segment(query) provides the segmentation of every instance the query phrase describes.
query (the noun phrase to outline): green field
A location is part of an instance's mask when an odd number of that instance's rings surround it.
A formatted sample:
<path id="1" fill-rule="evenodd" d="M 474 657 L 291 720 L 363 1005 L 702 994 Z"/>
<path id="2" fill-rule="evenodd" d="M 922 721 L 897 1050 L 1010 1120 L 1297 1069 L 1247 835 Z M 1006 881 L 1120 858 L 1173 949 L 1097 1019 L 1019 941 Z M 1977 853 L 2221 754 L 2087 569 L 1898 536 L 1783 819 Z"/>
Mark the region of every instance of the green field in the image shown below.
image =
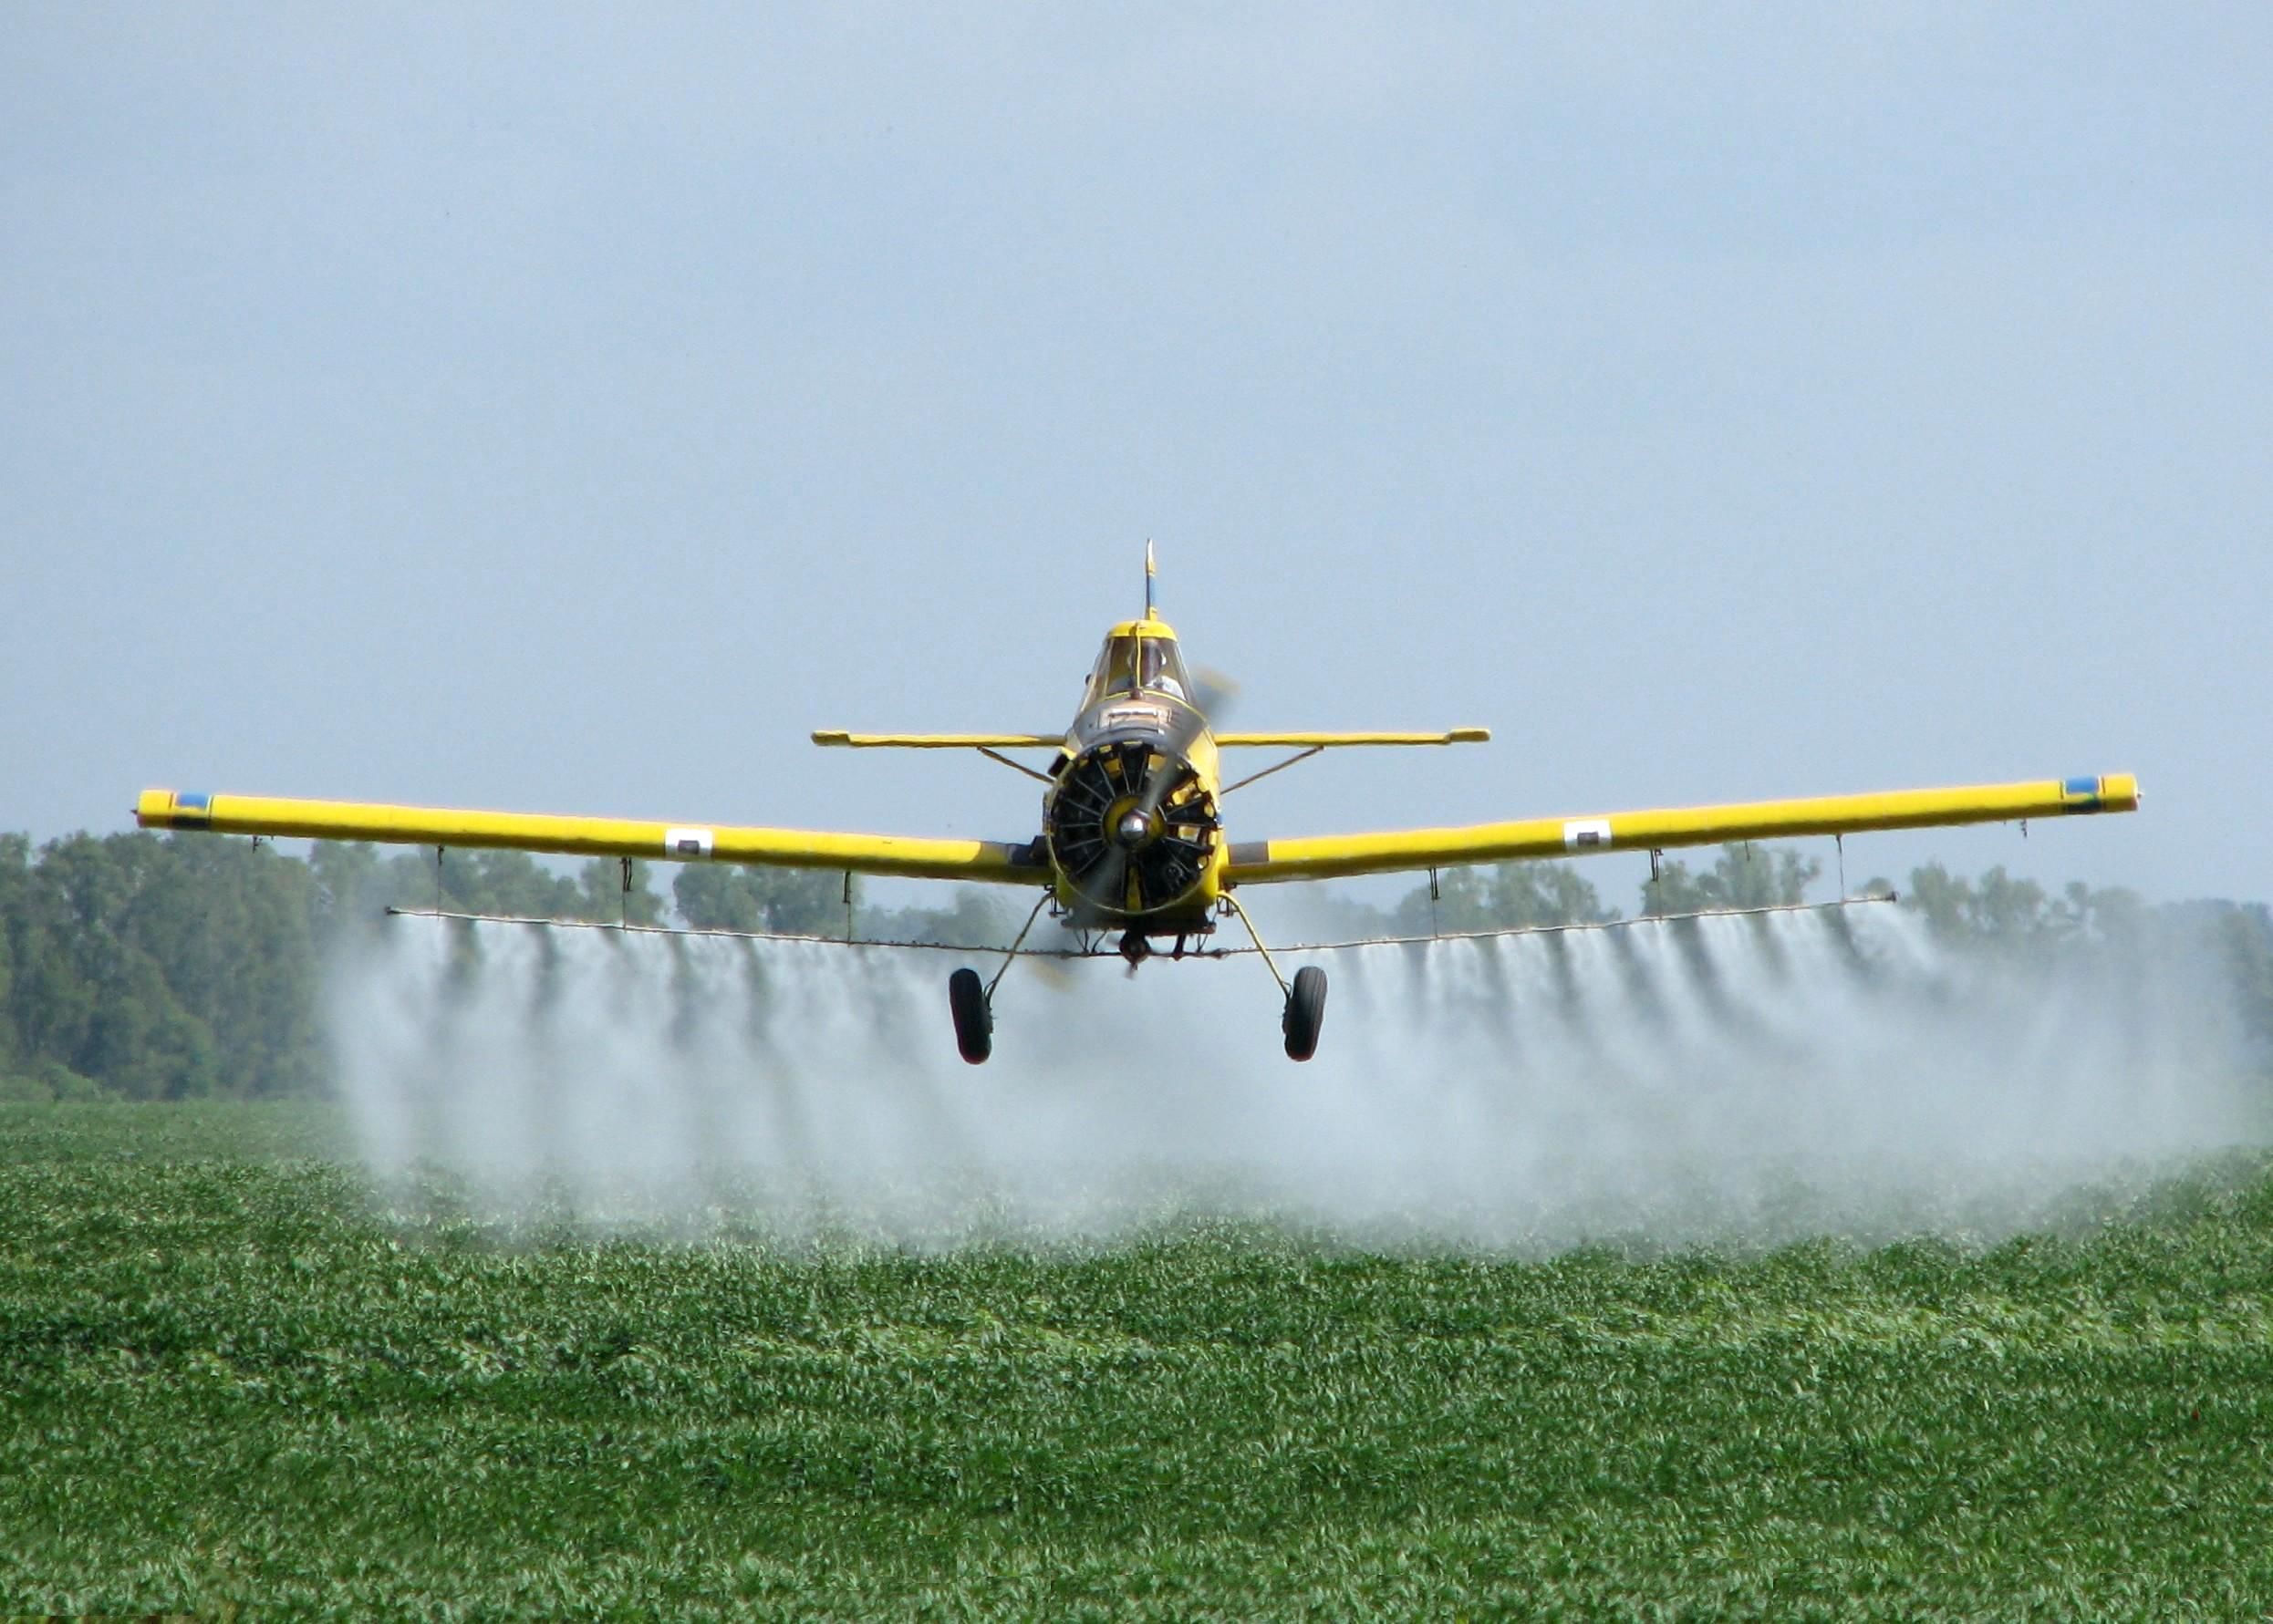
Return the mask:
<path id="1" fill-rule="evenodd" d="M 1354 1254 L 1269 1224 L 1188 1221 L 1085 1255 L 999 1246 L 923 1257 L 851 1244 L 789 1249 L 752 1236 L 694 1246 L 483 1226 L 435 1195 L 393 1205 L 338 1155 L 337 1126 L 319 1107 L 0 1107 L 0 1612 L 306 1610 L 477 1615 L 1228 1617 L 2266 1617 L 2273 1598 L 2273 1160 L 2244 1155 L 2093 1200 L 2086 1234 L 1972 1249 L 1938 1242 L 1641 1259 L 1598 1251 L 1533 1262 Z"/>

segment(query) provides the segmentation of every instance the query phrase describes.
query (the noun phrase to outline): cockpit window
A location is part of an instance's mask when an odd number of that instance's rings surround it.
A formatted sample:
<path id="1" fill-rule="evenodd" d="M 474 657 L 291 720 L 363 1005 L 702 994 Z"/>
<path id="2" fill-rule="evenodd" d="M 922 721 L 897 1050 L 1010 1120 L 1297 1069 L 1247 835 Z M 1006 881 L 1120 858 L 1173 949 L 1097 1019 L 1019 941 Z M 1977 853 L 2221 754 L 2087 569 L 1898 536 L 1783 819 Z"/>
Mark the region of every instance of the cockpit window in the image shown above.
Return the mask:
<path id="1" fill-rule="evenodd" d="M 1108 637 L 1090 679 L 1090 700 L 1143 690 L 1164 693 L 1179 699 L 1188 697 L 1189 685 L 1174 639 L 1133 634 Z"/>
<path id="2" fill-rule="evenodd" d="M 1111 694 L 1133 691 L 1135 682 L 1135 638 L 1116 636 L 1106 640 L 1089 680 L 1087 701 L 1092 702 Z"/>
<path id="3" fill-rule="evenodd" d="M 1141 640 L 1139 659 L 1142 688 L 1149 690 L 1165 692 L 1177 698 L 1187 698 L 1188 690 L 1177 648 L 1173 642 L 1158 638 L 1145 638 Z"/>

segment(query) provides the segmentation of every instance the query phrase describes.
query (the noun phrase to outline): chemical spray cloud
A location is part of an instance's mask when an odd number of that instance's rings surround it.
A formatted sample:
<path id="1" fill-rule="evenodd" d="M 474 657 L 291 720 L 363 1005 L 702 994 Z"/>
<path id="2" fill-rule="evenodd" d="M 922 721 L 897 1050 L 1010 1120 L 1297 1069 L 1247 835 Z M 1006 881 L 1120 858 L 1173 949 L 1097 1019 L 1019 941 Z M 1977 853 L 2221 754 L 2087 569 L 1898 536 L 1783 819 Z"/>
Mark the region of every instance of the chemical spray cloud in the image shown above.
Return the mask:
<path id="1" fill-rule="evenodd" d="M 370 950 L 335 966 L 330 1013 L 344 1087 L 367 1156 L 386 1174 L 441 1172 L 495 1215 L 545 1203 L 581 1222 L 913 1246 L 1085 1243 L 1206 1216 L 1267 1215 L 1349 1245 L 1540 1252 L 1570 1246 L 1763 1245 L 1825 1232 L 1869 1241 L 1923 1232 L 1990 1236 L 2055 1216 L 2067 1192 L 2240 1140 L 2251 1132 L 2238 1042 L 2215 975 L 2191 972 L 2183 953 L 2096 949 L 2020 959 L 1942 948 L 1915 915 L 1884 906 L 1355 950 L 1329 956 L 1334 990 L 1319 1059 L 1298 1067 L 1279 1052 L 1278 993 L 1255 960 L 1146 966 L 1020 964 L 1001 988 L 995 1060 L 974 1070 L 954 1058 L 938 956 L 805 944 L 398 920 Z"/>

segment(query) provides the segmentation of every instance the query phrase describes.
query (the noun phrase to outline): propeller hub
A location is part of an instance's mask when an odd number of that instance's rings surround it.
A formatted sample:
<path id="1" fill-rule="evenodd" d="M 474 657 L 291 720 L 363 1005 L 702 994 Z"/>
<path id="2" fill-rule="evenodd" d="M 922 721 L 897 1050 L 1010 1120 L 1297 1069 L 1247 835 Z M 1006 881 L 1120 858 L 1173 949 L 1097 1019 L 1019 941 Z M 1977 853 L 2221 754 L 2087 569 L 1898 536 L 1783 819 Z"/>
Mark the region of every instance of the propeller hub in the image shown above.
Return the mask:
<path id="1" fill-rule="evenodd" d="M 1053 864 L 1079 900 L 1079 909 L 1093 918 L 1130 918 L 1160 915 L 1198 895 L 1209 873 L 1220 827 L 1210 791 L 1186 757 L 1151 736 L 1108 740 L 1078 753 L 1056 773 L 1056 786 L 1045 800 L 1045 832 Z"/>

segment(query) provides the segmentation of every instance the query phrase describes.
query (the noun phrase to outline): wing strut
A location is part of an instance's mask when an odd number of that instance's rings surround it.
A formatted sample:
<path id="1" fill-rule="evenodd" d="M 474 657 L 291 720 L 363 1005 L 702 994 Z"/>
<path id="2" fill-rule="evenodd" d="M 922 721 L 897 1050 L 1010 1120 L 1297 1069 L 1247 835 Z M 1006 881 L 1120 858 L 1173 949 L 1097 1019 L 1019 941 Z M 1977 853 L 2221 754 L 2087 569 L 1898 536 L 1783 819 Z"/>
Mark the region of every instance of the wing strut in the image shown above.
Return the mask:
<path id="1" fill-rule="evenodd" d="M 1218 792 L 1219 798 L 1292 766 L 1322 752 L 1326 747 L 1323 745 L 1313 745 L 1296 754 L 1227 785 Z"/>

